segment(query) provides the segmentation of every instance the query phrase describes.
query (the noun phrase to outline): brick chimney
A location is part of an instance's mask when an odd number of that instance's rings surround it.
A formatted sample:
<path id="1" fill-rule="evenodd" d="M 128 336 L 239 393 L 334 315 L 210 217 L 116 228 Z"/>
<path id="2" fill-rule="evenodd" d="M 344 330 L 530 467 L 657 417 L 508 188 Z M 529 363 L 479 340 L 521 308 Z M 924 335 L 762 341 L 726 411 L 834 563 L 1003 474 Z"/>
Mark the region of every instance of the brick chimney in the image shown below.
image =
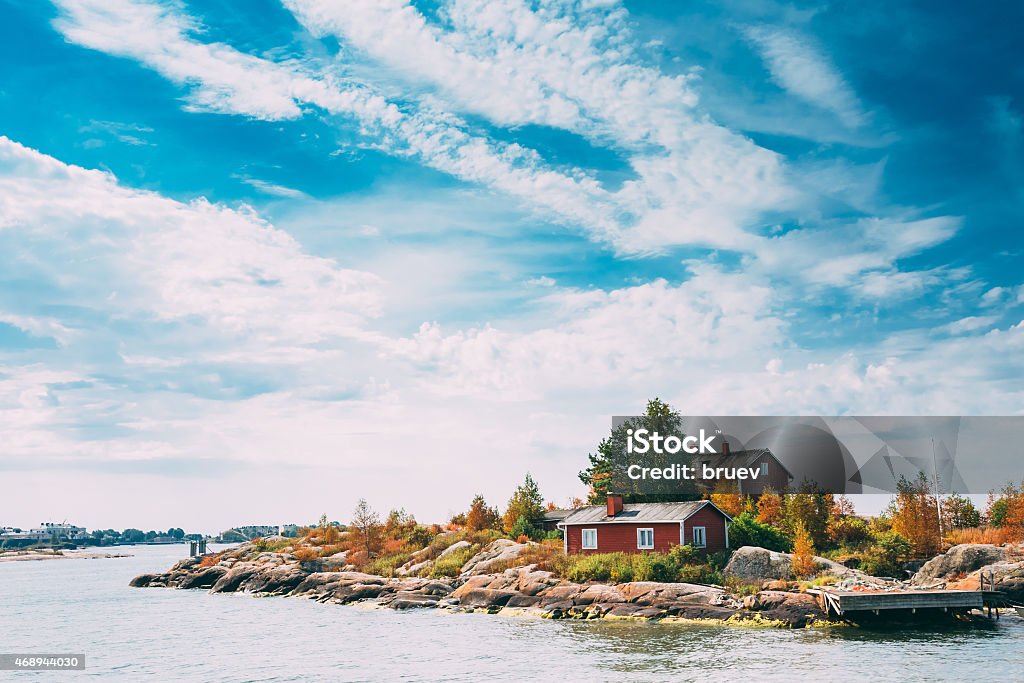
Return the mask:
<path id="1" fill-rule="evenodd" d="M 621 494 L 608 493 L 607 498 L 607 516 L 612 517 L 623 511 L 623 498 Z"/>
<path id="2" fill-rule="evenodd" d="M 722 451 L 722 456 L 730 456 L 730 446 L 728 440 L 723 440 L 721 445 Z"/>

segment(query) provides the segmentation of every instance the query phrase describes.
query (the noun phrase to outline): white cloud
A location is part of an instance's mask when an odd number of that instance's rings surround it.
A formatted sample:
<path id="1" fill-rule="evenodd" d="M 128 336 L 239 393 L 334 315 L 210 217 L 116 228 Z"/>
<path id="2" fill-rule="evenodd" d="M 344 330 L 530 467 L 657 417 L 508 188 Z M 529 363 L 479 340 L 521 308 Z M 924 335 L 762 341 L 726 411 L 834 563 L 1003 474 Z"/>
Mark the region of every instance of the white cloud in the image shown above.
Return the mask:
<path id="1" fill-rule="evenodd" d="M 629 46 L 630 34 L 623 10 L 586 11 L 570 3 L 547 3 L 536 9 L 519 0 L 482 3 L 469 0 L 456 0 L 443 7 L 447 28 L 430 23 L 412 5 L 402 0 L 349 2 L 343 6 L 321 0 L 289 0 L 285 2 L 313 34 L 333 34 L 384 66 L 411 92 L 427 90 L 430 102 L 439 99 L 450 109 L 484 116 L 500 127 L 533 124 L 555 127 L 583 135 L 595 144 L 622 150 L 638 177 L 611 196 L 609 210 L 625 214 L 620 236 L 611 240 L 624 252 L 654 251 L 672 244 L 708 244 L 738 249 L 746 246 L 745 231 L 756 225 L 760 212 L 792 205 L 797 198 L 778 156 L 696 113 L 697 96 L 692 75 L 667 76 L 638 62 Z"/>
<path id="2" fill-rule="evenodd" d="M 256 344 L 295 340 L 310 342 L 336 335 L 361 335 L 365 321 L 379 313 L 379 279 L 367 273 L 343 269 L 330 260 L 305 254 L 295 239 L 266 223 L 248 208 L 230 209 L 199 200 L 186 205 L 150 192 L 123 188 L 109 174 L 68 165 L 0 136 L 0 232 L 17 233 L 24 253 L 19 267 L 28 269 L 37 285 L 53 284 L 71 297 L 64 304 L 83 301 L 92 306 L 101 299 L 114 315 L 154 315 L 157 319 L 187 321 L 198 316 L 223 333 Z M 63 329 L 52 323 L 48 326 L 58 333 Z"/>
<path id="3" fill-rule="evenodd" d="M 765 26 L 751 26 L 744 31 L 748 39 L 755 44 L 777 84 L 800 99 L 832 112 L 846 125 L 855 128 L 864 125 L 869 119 L 853 90 L 829 59 L 814 43 L 812 39 L 782 28 Z"/>
<path id="4" fill-rule="evenodd" d="M 795 229 L 780 236 L 763 239 L 746 265 L 756 271 L 780 278 L 786 277 L 818 285 L 848 288 L 852 293 L 873 298 L 899 298 L 951 280 L 963 279 L 968 274 L 960 269 L 940 267 L 922 271 L 900 271 L 896 262 L 942 243 L 956 234 L 962 223 L 962 217 L 941 216 L 927 219 L 887 219 L 869 218 L 822 228 Z"/>
<path id="5" fill-rule="evenodd" d="M 54 481 L 73 471 L 91 486 L 76 503 L 90 527 L 125 523 L 84 498 L 113 496 L 122 488 L 148 490 L 136 523 L 148 526 L 234 524 L 259 514 L 316 516 L 328 504 L 331 516 L 343 517 L 361 495 L 381 506 L 404 506 L 426 519 L 439 520 L 481 489 L 493 502 L 505 499 L 514 479 L 529 468 L 557 501 L 581 492 L 574 475 L 607 427 L 607 416 L 640 409 L 655 394 L 689 413 L 986 413 L 1022 403 L 1024 323 L 980 334 L 974 322 L 938 336 L 924 329 L 855 348 L 808 351 L 797 345 L 785 291 L 770 286 L 769 276 L 695 264 L 690 278 L 679 284 L 657 281 L 605 291 L 546 286 L 523 312 L 489 324 L 450 329 L 427 322 L 412 336 L 379 332 L 389 311 L 379 299 L 388 282 L 305 253 L 293 239 L 247 210 L 179 201 L 119 186 L 110 175 L 72 166 L 0 138 L 0 239 L 18 238 L 20 252 L 5 251 L 4 267 L 27 268 L 66 308 L 88 309 L 95 319 L 78 322 L 59 353 L 0 372 L 0 432 L 7 434 L 1 467 L 12 489 L 29 487 L 44 469 Z M 214 491 L 219 474 L 244 484 L 245 501 L 226 493 L 199 510 L 184 513 L 172 504 L 181 491 L 165 484 L 169 476 L 189 476 L 197 491 Z M 76 489 L 59 487 L 12 499 L 21 513 L 33 517 L 67 507 Z M 912 226 L 900 249 L 918 249 L 943 233 L 935 226 Z M 474 458 L 473 474 L 451 479 L 469 454 Z M 282 470 L 289 470 L 300 485 L 281 487 Z M 266 383 L 258 392 L 238 390 L 237 383 Z M 73 328 L 64 319 L 53 319 L 48 329 Z"/>

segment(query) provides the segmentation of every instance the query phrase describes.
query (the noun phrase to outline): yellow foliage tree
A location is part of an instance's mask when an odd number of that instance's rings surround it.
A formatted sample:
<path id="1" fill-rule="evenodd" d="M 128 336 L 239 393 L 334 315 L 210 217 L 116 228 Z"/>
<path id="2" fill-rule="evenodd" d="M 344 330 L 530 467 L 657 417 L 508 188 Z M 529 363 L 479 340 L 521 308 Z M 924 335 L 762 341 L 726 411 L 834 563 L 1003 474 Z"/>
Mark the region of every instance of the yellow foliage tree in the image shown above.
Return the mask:
<path id="1" fill-rule="evenodd" d="M 807 578 L 813 576 L 816 570 L 814 558 L 815 551 L 812 538 L 807 528 L 802 522 L 798 522 L 795 527 L 794 546 L 792 561 L 792 572 L 796 578 Z"/>
<path id="2" fill-rule="evenodd" d="M 756 520 L 760 523 L 770 525 L 781 529 L 784 518 L 784 502 L 782 496 L 769 487 L 763 491 L 757 503 L 757 515 Z"/>
<path id="3" fill-rule="evenodd" d="M 748 497 L 738 492 L 737 485 L 733 482 L 726 480 L 721 480 L 716 485 L 714 491 L 710 496 L 710 500 L 718 507 L 732 517 L 735 517 L 743 513 L 747 506 L 748 502 Z"/>
<path id="4" fill-rule="evenodd" d="M 939 551 L 941 542 L 939 535 L 939 519 L 935 496 L 931 495 L 927 477 L 922 473 L 916 481 L 912 482 L 902 477 L 898 483 L 896 498 L 891 507 L 892 529 L 911 543 L 913 555 L 917 557 L 926 557 L 934 555 Z"/>

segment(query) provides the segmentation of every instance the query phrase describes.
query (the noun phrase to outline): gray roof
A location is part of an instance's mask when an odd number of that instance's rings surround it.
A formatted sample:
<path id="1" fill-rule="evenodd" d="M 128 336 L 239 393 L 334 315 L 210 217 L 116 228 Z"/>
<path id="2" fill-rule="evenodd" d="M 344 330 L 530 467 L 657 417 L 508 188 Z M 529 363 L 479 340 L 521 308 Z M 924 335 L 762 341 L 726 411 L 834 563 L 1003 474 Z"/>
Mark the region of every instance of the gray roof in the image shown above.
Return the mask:
<path id="1" fill-rule="evenodd" d="M 560 521 L 569 515 L 574 511 L 571 509 L 557 509 L 553 510 L 545 510 L 543 517 L 544 521 Z"/>
<path id="2" fill-rule="evenodd" d="M 563 525 L 606 523 L 669 522 L 681 521 L 687 518 L 706 505 L 711 505 L 717 509 L 710 501 L 706 500 L 701 501 L 624 504 L 622 512 L 612 517 L 607 516 L 607 505 L 593 505 L 580 508 L 576 510 L 562 521 Z"/>
<path id="3" fill-rule="evenodd" d="M 793 475 L 769 448 L 760 448 L 747 450 L 733 451 L 728 455 L 705 455 L 699 456 L 699 461 L 706 461 L 715 467 L 727 467 L 731 468 L 742 467 L 748 467 L 763 455 L 768 453 L 793 479 Z"/>

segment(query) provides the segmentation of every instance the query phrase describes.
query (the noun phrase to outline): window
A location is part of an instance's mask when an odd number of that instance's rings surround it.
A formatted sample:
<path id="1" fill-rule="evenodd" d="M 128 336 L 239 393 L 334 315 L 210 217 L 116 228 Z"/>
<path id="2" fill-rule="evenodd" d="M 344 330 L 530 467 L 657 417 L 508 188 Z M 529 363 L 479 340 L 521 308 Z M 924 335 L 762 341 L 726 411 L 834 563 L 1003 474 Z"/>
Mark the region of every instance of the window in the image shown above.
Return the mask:
<path id="1" fill-rule="evenodd" d="M 761 467 L 761 473 L 760 471 L 761 476 L 766 477 L 767 477 L 768 473 L 768 462 L 762 462 Z"/>
<path id="2" fill-rule="evenodd" d="M 582 549 L 597 549 L 597 529 L 582 529 Z"/>
<path id="3" fill-rule="evenodd" d="M 706 528 L 701 526 L 701 527 L 692 527 L 693 547 L 702 548 L 706 547 Z"/>
<path id="4" fill-rule="evenodd" d="M 653 528 L 641 528 L 637 530 L 637 549 L 654 549 L 654 532 Z"/>

